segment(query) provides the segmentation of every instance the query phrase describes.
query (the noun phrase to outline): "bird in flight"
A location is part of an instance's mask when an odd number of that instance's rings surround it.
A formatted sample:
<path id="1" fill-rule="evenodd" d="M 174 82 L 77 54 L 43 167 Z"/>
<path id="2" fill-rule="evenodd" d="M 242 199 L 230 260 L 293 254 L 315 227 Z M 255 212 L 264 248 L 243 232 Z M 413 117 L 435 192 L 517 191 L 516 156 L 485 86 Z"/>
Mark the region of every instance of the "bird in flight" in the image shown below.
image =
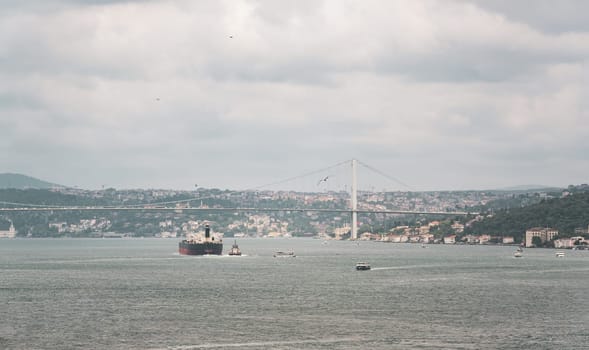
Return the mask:
<path id="1" fill-rule="evenodd" d="M 326 182 L 328 180 L 329 176 L 327 176 L 323 178 L 318 181 L 317 185 L 319 185 L 323 182 Z"/>

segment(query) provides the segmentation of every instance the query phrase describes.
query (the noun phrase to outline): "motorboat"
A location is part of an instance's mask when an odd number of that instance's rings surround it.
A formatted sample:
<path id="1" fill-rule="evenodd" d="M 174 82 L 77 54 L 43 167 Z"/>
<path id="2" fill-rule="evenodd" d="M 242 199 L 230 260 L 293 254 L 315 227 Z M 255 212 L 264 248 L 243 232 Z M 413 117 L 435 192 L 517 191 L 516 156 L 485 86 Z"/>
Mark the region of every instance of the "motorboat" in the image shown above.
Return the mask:
<path id="1" fill-rule="evenodd" d="M 296 256 L 293 251 L 283 252 L 285 251 L 278 251 L 273 254 L 273 257 L 296 257 Z"/>
<path id="2" fill-rule="evenodd" d="M 555 254 L 555 255 L 557 258 L 562 257 L 566 256 L 565 255 L 565 253 L 561 251 L 557 251 Z"/>
<path id="3" fill-rule="evenodd" d="M 356 263 L 356 270 L 360 270 L 358 271 L 365 270 L 370 270 L 371 268 L 370 264 L 367 262 L 360 262 Z"/>

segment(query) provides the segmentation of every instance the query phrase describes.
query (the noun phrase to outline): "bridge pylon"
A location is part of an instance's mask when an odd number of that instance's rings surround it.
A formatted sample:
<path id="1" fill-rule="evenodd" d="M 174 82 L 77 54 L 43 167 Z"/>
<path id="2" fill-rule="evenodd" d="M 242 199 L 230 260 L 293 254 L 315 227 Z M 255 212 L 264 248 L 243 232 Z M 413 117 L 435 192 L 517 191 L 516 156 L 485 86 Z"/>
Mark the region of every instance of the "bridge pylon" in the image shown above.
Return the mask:
<path id="1" fill-rule="evenodd" d="M 352 241 L 357 239 L 357 216 L 358 212 L 357 203 L 357 160 L 353 158 L 351 162 L 352 168 L 352 175 L 351 198 L 351 212 L 352 218 L 351 237 Z"/>

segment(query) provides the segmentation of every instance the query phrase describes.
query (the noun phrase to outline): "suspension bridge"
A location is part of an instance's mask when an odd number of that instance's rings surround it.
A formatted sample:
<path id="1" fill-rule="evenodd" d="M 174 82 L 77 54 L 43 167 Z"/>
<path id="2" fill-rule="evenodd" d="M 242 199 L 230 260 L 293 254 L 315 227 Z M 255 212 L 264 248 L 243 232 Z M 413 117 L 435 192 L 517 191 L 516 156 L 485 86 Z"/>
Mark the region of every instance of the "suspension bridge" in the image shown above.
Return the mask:
<path id="1" fill-rule="evenodd" d="M 461 216 L 477 213 L 472 212 L 458 211 L 399 210 L 362 209 L 358 209 L 358 178 L 357 173 L 358 163 L 387 179 L 392 180 L 408 188 L 412 188 L 393 177 L 386 174 L 355 159 L 343 162 L 330 167 L 254 188 L 248 191 L 253 191 L 285 183 L 300 178 L 315 175 L 331 168 L 345 164 L 351 165 L 351 176 L 350 207 L 343 209 L 326 209 L 302 207 L 286 208 L 242 207 L 193 207 L 185 205 L 178 208 L 177 204 L 189 204 L 190 202 L 201 201 L 208 197 L 184 199 L 173 201 L 127 205 L 107 206 L 65 206 L 30 204 L 0 201 L 6 207 L 0 207 L 0 213 L 19 212 L 37 212 L 48 211 L 52 212 L 69 211 L 100 211 L 104 212 L 121 211 L 140 211 L 144 212 L 155 211 L 160 212 L 164 211 L 201 212 L 313 212 L 340 213 L 348 213 L 351 217 L 351 239 L 357 239 L 358 221 L 358 214 L 383 214 L 416 215 Z M 329 175 L 320 179 L 318 184 L 329 179 Z M 176 206 L 168 206 L 173 204 Z"/>

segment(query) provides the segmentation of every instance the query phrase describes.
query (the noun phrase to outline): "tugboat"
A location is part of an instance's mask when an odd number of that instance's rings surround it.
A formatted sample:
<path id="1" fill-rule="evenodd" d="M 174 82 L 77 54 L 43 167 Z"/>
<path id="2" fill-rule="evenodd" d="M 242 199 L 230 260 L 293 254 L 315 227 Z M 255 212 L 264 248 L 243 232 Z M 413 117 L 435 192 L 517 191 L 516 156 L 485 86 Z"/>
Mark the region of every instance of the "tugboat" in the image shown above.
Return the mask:
<path id="1" fill-rule="evenodd" d="M 223 248 L 222 237 L 211 235 L 208 223 L 205 227 L 204 237 L 202 234 L 187 234 L 185 239 L 179 243 L 179 253 L 183 255 L 221 255 Z"/>
<path id="2" fill-rule="evenodd" d="M 241 252 L 236 242 L 235 240 L 233 244 L 231 249 L 228 254 L 228 255 L 233 256 L 241 256 Z"/>
<path id="3" fill-rule="evenodd" d="M 370 264 L 367 262 L 358 262 L 356 265 L 356 270 L 362 271 L 363 270 L 370 270 L 371 268 Z"/>

